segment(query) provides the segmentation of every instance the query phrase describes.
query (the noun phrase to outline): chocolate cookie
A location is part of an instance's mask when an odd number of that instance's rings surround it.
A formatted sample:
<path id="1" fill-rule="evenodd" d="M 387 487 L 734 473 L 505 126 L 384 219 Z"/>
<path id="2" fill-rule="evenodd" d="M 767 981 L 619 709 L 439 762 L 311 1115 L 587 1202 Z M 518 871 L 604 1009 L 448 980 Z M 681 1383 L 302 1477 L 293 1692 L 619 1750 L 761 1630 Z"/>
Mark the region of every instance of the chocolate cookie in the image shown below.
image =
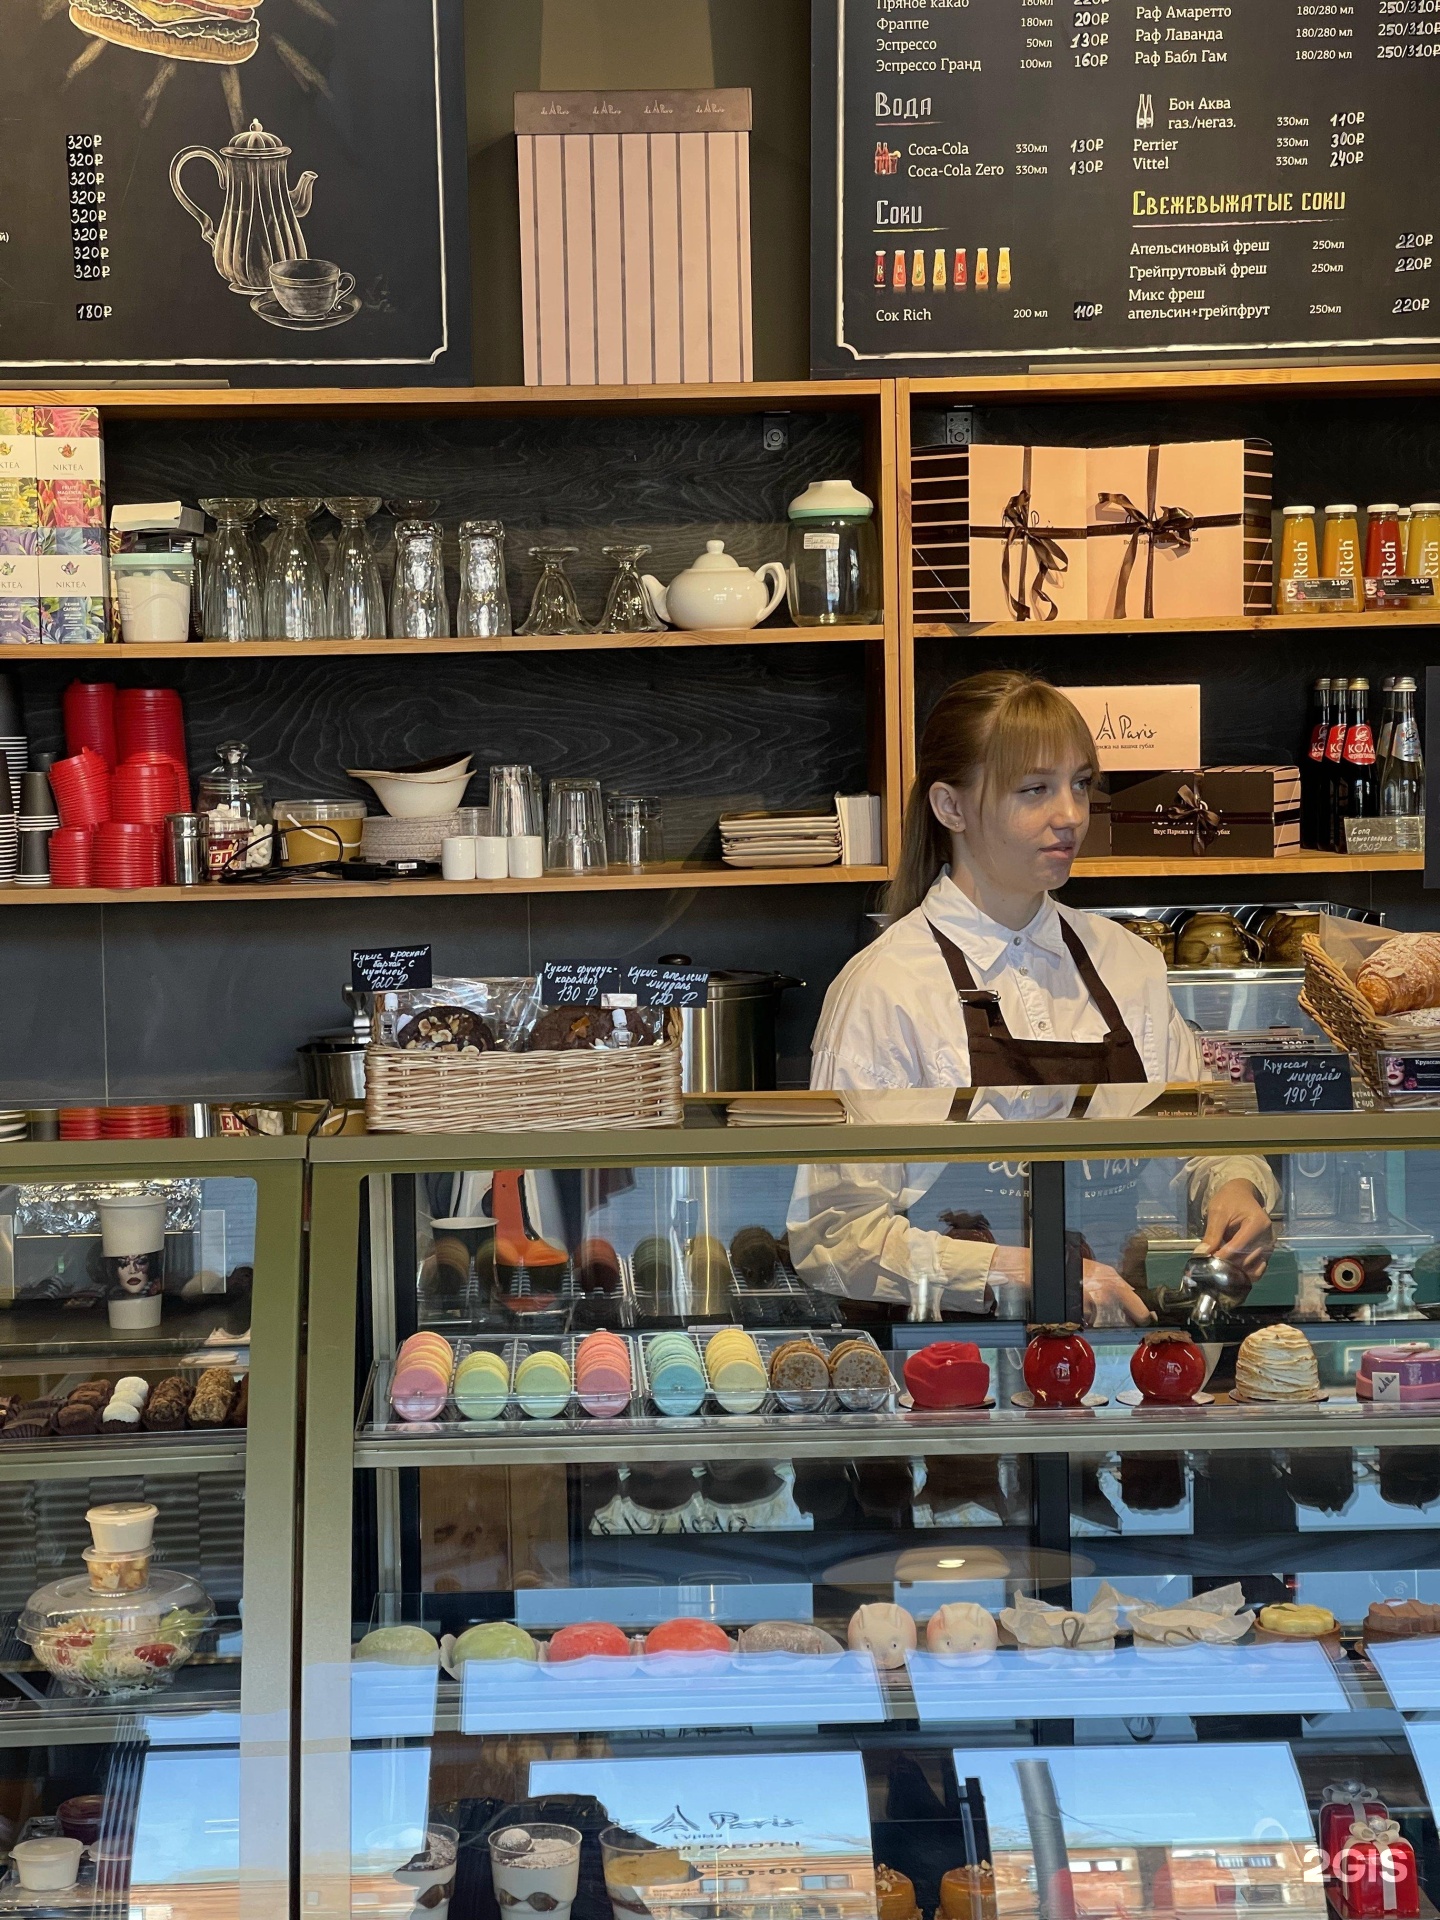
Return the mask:
<path id="1" fill-rule="evenodd" d="M 652 1009 L 624 1009 L 619 1018 L 614 1010 L 596 1007 L 553 1007 L 545 1010 L 538 1019 L 528 1042 L 531 1051 L 547 1051 L 608 1049 L 651 1044 L 657 1036 L 658 1017 Z"/>
<path id="2" fill-rule="evenodd" d="M 440 1005 L 426 1009 L 404 1021 L 397 1030 L 396 1043 L 402 1050 L 427 1050 L 451 1053 L 480 1053 L 496 1050 L 498 1043 L 494 1030 L 481 1016 L 463 1007 Z"/>
<path id="3" fill-rule="evenodd" d="M 739 1230 L 730 1243 L 730 1257 L 733 1268 L 742 1283 L 754 1287 L 769 1286 L 773 1280 L 778 1258 L 777 1242 L 769 1231 L 760 1226 L 746 1226 Z"/>

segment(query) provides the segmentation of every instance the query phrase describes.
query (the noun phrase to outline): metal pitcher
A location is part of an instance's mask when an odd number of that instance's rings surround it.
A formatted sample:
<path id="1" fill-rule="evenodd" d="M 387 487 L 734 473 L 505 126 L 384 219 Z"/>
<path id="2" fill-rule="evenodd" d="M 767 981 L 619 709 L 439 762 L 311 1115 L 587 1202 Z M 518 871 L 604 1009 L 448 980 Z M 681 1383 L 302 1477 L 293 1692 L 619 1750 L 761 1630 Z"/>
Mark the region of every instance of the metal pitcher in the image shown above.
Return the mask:
<path id="1" fill-rule="evenodd" d="M 300 222 L 309 212 L 317 173 L 306 170 L 293 187 L 288 183 L 286 163 L 292 150 L 255 120 L 218 153 L 201 145 L 188 147 L 173 156 L 169 179 L 177 199 L 199 224 L 202 237 L 211 248 L 216 268 L 234 292 L 252 295 L 270 291 L 269 270 L 273 263 L 309 258 Z M 180 176 L 187 162 L 201 157 L 214 168 L 225 195 L 218 223 L 183 190 Z"/>

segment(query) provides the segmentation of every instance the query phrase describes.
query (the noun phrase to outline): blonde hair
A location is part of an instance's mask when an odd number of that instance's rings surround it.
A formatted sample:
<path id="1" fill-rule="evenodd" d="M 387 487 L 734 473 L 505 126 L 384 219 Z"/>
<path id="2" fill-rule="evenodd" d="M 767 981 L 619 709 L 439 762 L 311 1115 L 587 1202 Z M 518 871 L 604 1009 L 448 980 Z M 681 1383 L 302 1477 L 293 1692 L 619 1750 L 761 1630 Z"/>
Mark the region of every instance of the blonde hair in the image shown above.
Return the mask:
<path id="1" fill-rule="evenodd" d="M 898 870 L 886 893 L 885 910 L 893 920 L 917 908 L 951 857 L 950 835 L 931 809 L 930 790 L 937 783 L 977 788 L 981 807 L 1036 769 L 1055 766 L 1067 752 L 1096 769 L 1097 754 L 1088 725 L 1073 703 L 1049 683 L 1023 672 L 998 670 L 973 675 L 950 686 L 932 710 L 920 741 L 915 780 L 906 805 Z"/>

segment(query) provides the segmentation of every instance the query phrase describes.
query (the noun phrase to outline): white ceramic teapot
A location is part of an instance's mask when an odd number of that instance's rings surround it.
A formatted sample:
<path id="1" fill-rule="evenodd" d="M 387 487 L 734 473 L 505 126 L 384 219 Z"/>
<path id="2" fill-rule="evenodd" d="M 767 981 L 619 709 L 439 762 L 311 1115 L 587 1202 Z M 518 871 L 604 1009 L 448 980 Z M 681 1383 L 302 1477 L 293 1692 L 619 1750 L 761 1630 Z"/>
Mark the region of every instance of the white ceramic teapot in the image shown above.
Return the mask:
<path id="1" fill-rule="evenodd" d="M 705 550 L 690 567 L 675 577 L 667 590 L 653 575 L 643 575 L 643 582 L 658 617 L 669 625 L 687 629 L 750 629 L 773 612 L 786 592 L 786 575 L 782 563 L 774 560 L 753 571 L 742 567 L 718 539 L 707 541 Z"/>

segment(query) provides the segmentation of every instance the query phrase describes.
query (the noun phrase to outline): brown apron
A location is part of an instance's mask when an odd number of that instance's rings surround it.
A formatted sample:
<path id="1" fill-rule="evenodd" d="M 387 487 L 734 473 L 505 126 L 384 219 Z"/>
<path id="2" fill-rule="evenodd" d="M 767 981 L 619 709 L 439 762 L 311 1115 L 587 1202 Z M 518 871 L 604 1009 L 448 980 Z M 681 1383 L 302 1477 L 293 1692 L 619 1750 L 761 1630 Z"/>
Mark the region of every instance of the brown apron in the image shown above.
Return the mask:
<path id="1" fill-rule="evenodd" d="M 961 950 L 932 923 L 930 928 L 945 960 L 962 1007 L 968 1039 L 971 1087 L 1002 1087 L 1036 1085 L 1080 1086 L 1107 1083 L 1143 1083 L 1148 1077 L 1131 1035 L 1079 936 L 1062 919 L 1061 934 L 1083 982 L 1108 1027 L 1104 1038 L 1097 1042 L 1019 1040 L 1010 1033 L 1002 1015 L 998 997 L 992 990 L 978 989 Z"/>

